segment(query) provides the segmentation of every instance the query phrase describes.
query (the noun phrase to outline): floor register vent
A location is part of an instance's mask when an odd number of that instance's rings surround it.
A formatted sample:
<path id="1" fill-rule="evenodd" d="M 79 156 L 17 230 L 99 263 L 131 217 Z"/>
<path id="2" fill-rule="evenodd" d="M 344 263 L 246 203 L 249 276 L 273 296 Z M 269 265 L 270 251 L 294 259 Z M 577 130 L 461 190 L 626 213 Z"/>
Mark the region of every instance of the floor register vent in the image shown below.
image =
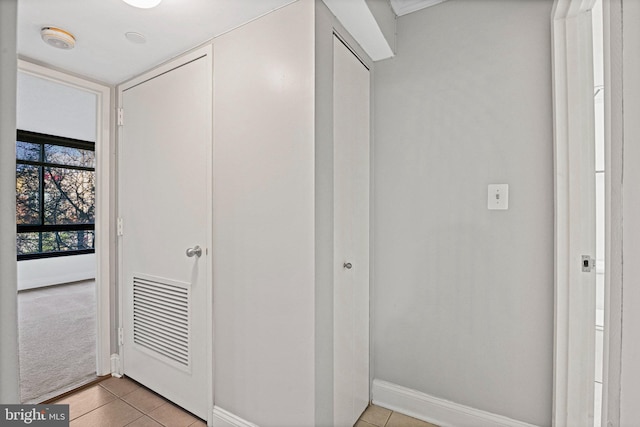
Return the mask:
<path id="1" fill-rule="evenodd" d="M 172 284 L 162 279 L 157 279 L 133 277 L 133 308 L 134 320 L 133 325 L 134 343 L 145 348 L 155 355 L 187 368 L 190 364 L 190 292 L 188 284 Z"/>

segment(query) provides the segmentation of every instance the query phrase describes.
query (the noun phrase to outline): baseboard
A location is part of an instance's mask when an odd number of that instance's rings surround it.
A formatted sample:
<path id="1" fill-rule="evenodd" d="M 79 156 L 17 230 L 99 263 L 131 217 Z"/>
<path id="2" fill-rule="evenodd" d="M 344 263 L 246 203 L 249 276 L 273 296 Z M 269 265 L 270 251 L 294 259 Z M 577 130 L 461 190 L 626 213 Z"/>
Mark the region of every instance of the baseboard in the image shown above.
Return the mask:
<path id="1" fill-rule="evenodd" d="M 122 369 L 120 355 L 116 353 L 115 353 L 113 354 L 112 354 L 110 359 L 111 365 L 111 375 L 115 377 L 121 378 L 122 376 Z"/>
<path id="2" fill-rule="evenodd" d="M 375 379 L 373 383 L 373 404 L 435 424 L 441 427 L 536 427 L 530 424 L 455 403 L 431 396 L 421 392 L 384 381 Z"/>
<path id="3" fill-rule="evenodd" d="M 258 426 L 239 417 L 219 407 L 214 406 L 213 412 L 212 427 L 258 427 Z"/>

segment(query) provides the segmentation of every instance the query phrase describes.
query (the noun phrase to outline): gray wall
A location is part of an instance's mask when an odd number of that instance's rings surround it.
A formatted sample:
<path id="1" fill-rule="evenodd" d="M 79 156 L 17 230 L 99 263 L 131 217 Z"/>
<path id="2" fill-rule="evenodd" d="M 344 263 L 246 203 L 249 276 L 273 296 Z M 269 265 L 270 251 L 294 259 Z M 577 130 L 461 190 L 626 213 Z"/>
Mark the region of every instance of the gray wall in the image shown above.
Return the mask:
<path id="1" fill-rule="evenodd" d="M 612 287 L 616 286 L 622 297 L 621 317 L 622 323 L 621 330 L 622 336 L 620 366 L 620 414 L 619 425 L 623 427 L 637 426 L 640 419 L 640 408 L 638 404 L 640 396 L 640 309 L 640 288 L 638 284 L 640 276 L 640 264 L 636 261 L 640 255 L 640 196 L 638 192 L 638 183 L 640 179 L 640 146 L 638 142 L 640 138 L 640 60 L 640 29 L 637 24 L 640 19 L 640 2 L 633 0 L 622 0 L 621 14 L 622 46 L 622 65 L 611 60 L 614 73 L 622 75 L 622 92 L 612 93 L 612 108 L 621 107 L 623 127 L 618 139 L 612 140 L 612 154 L 617 157 L 621 150 L 623 154 L 622 169 L 614 169 L 615 172 L 622 172 L 622 200 L 618 200 L 619 204 L 612 206 L 616 211 L 621 210 L 622 214 L 621 222 L 622 236 L 612 233 L 611 239 L 616 248 L 622 246 L 622 252 L 612 259 L 612 263 L 622 263 L 621 290 L 618 283 L 612 283 Z"/>
<path id="2" fill-rule="evenodd" d="M 603 2 L 604 69 L 605 127 L 605 139 L 609 144 L 605 146 L 605 169 L 607 173 L 605 209 L 608 222 L 605 232 L 605 242 L 608 259 L 605 272 L 607 283 L 605 287 L 605 312 L 603 394 L 603 426 L 620 426 L 621 404 L 620 400 L 621 386 L 622 309 L 623 249 L 623 203 L 622 184 L 623 180 L 624 126 L 623 89 L 623 73 L 622 63 L 623 49 L 622 0 L 608 0 Z M 624 28 L 633 31 L 633 24 Z M 639 77 L 624 75 L 626 79 Z"/>
<path id="3" fill-rule="evenodd" d="M 17 289 L 16 266 L 15 223 L 15 173 L 16 87 L 17 66 L 16 47 L 16 32 L 17 0 L 1 0 L 0 5 L 0 112 L 0 184 L 0 376 L 0 403 L 19 403 L 19 389 L 17 323 Z"/>
<path id="4" fill-rule="evenodd" d="M 374 377 L 464 405 L 538 425 L 551 425 L 552 405 L 553 293 L 553 178 L 550 15 L 553 1 L 529 0 L 453 0 L 398 18 L 397 57 L 376 64 L 375 87 L 374 239 Z M 510 186 L 509 211 L 487 210 L 487 184 L 506 183 Z"/>

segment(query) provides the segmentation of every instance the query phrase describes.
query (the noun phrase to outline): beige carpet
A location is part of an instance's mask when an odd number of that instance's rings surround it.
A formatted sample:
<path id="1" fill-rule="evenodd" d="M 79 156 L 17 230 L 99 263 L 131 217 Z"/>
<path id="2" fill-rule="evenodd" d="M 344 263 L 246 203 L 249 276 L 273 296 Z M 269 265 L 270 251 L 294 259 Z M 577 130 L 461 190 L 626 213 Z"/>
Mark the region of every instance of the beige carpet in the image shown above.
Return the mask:
<path id="1" fill-rule="evenodd" d="M 21 399 L 22 403 L 38 403 L 87 383 L 96 377 L 95 370 L 96 322 L 95 281 L 89 281 L 19 292 L 18 296 Z"/>

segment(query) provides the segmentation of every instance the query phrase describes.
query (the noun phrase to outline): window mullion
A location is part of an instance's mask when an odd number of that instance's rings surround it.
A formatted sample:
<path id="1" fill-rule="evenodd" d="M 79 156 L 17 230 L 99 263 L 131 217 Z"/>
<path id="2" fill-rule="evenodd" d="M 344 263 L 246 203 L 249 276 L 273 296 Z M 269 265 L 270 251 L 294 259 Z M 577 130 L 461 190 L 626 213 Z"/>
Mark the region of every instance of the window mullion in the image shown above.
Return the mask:
<path id="1" fill-rule="evenodd" d="M 39 225 L 45 225 L 44 217 L 45 205 L 45 200 L 44 196 L 45 192 L 44 189 L 45 185 L 44 174 L 44 166 L 38 166 L 39 176 Z"/>
<path id="2" fill-rule="evenodd" d="M 39 225 L 42 226 L 44 225 L 44 208 L 45 204 L 44 197 L 44 168 L 41 164 L 39 167 L 38 165 L 39 177 Z M 38 250 L 41 254 L 43 251 L 43 234 L 41 230 L 38 234 Z M 40 144 L 40 148 L 39 159 L 41 163 L 44 162 L 45 157 L 44 150 L 44 144 Z"/>

